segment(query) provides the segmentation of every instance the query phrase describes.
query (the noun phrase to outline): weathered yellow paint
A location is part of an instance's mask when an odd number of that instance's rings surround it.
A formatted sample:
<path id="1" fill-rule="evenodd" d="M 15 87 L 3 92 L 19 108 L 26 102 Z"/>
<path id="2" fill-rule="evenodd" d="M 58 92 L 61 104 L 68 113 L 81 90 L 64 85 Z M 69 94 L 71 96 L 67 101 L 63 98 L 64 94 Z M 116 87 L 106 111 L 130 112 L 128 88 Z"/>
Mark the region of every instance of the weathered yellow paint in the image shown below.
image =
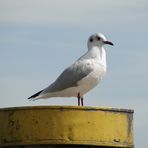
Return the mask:
<path id="1" fill-rule="evenodd" d="M 0 109 L 0 147 L 3 146 L 31 145 L 36 144 L 75 144 L 84 145 L 101 146 L 124 147 L 133 147 L 133 110 L 119 109 L 110 108 L 90 107 L 85 107 L 63 106 L 37 106 L 35 107 L 22 107 L 8 108 Z"/>

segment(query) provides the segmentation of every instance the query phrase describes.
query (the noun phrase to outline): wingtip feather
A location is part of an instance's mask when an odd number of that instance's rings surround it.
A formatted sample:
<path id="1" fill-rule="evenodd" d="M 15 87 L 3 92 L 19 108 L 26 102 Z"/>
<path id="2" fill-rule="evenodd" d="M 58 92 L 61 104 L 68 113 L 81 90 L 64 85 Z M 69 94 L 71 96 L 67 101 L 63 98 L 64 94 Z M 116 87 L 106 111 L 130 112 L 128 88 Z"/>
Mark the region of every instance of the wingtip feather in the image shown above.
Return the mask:
<path id="1" fill-rule="evenodd" d="M 42 90 L 37 93 L 33 95 L 26 99 L 28 99 L 31 100 L 29 99 L 35 100 L 36 98 L 37 97 L 38 97 L 43 90 Z"/>

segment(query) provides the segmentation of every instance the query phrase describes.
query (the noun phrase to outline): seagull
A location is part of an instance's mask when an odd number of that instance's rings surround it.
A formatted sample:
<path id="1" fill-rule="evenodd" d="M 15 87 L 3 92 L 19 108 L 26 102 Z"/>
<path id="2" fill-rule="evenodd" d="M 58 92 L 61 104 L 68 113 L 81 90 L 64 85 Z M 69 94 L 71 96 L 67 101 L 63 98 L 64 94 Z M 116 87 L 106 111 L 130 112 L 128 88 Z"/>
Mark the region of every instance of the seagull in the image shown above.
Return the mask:
<path id="1" fill-rule="evenodd" d="M 88 50 L 86 53 L 77 60 L 70 66 L 64 70 L 58 78 L 50 85 L 46 88 L 40 91 L 28 98 L 28 99 L 33 100 L 49 98 L 54 97 L 77 97 L 78 101 L 78 106 L 84 106 L 83 99 L 84 94 L 85 94 L 97 85 L 101 81 L 104 76 L 105 75 L 107 66 L 106 61 L 106 52 L 103 46 L 107 44 L 113 46 L 113 43 L 107 40 L 105 36 L 101 33 L 95 33 L 89 37 L 87 42 Z"/>

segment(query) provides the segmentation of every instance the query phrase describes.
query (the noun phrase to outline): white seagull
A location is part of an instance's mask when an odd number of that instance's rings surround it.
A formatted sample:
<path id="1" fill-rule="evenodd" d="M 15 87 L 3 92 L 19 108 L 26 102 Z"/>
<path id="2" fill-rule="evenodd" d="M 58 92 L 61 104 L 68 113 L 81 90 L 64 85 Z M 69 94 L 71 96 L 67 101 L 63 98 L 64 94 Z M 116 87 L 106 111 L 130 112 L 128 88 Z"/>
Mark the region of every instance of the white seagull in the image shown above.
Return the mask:
<path id="1" fill-rule="evenodd" d="M 105 75 L 107 66 L 106 61 L 106 52 L 104 48 L 103 49 L 103 45 L 108 44 L 113 46 L 113 42 L 108 41 L 104 35 L 100 33 L 95 33 L 89 37 L 87 44 L 88 47 L 88 51 L 75 62 L 70 66 L 66 69 L 63 72 L 53 83 L 46 88 L 42 90 L 28 98 L 29 99 L 34 100 L 43 98 L 60 97 L 77 97 L 78 99 L 78 106 L 83 106 L 83 98 L 84 94 L 85 94 L 93 88 L 100 82 L 104 75 Z"/>

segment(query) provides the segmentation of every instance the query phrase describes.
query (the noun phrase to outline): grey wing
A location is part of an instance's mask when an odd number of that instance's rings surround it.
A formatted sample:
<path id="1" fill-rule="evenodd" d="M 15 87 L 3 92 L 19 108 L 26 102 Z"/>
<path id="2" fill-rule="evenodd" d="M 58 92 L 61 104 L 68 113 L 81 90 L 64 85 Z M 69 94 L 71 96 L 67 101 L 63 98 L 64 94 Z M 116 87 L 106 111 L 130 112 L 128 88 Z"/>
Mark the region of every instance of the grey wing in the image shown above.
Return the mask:
<path id="1" fill-rule="evenodd" d="M 79 81 L 85 77 L 91 72 L 93 71 L 93 68 L 88 64 L 87 63 L 85 64 L 81 62 L 80 63 L 76 63 L 67 68 L 57 79 L 54 83 L 52 83 L 49 87 L 44 90 L 45 93 L 52 92 L 60 91 L 68 88 L 77 86 Z"/>

